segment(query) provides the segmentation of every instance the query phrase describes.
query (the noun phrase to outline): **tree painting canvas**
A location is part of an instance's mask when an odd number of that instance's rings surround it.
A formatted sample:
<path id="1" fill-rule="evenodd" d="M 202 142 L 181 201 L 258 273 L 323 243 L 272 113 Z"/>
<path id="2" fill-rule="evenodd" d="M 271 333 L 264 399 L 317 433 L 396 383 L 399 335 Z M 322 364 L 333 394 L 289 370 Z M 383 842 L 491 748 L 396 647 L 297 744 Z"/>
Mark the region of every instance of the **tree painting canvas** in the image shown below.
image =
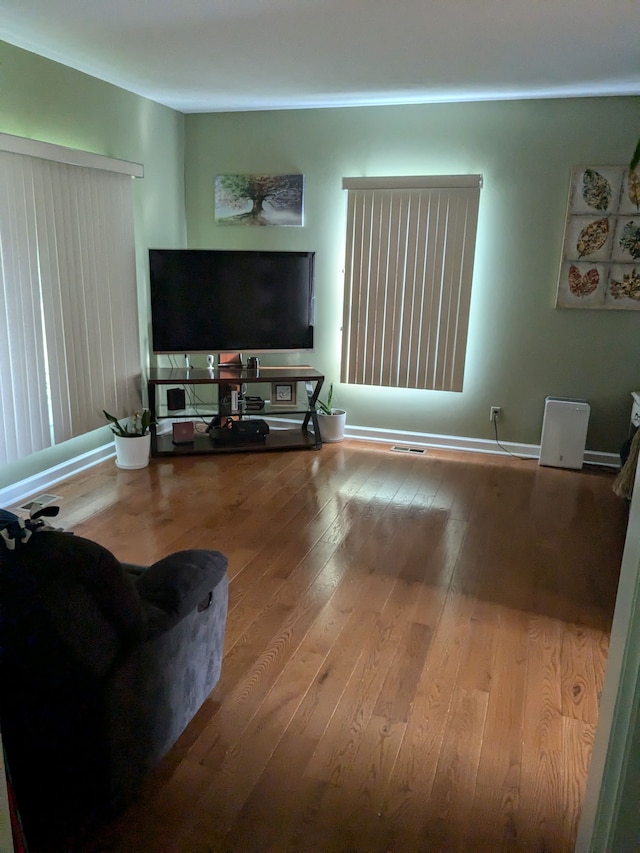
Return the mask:
<path id="1" fill-rule="evenodd" d="M 282 175 L 249 175 L 219 175 L 215 177 L 215 219 L 218 224 L 232 225 L 285 226 L 303 226 L 303 188 L 304 178 L 302 174 Z"/>

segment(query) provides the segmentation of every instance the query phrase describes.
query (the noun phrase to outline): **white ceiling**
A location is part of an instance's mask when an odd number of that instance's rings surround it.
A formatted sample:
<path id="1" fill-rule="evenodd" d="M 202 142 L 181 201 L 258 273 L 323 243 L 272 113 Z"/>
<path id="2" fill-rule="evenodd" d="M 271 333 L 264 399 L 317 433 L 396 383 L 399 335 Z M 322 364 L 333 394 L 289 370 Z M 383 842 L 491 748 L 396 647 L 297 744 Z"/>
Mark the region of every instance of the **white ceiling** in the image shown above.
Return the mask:
<path id="1" fill-rule="evenodd" d="M 184 112 L 216 111 L 517 98 L 640 94 L 640 0 L 101 0 L 0 0 L 0 38 Z"/>

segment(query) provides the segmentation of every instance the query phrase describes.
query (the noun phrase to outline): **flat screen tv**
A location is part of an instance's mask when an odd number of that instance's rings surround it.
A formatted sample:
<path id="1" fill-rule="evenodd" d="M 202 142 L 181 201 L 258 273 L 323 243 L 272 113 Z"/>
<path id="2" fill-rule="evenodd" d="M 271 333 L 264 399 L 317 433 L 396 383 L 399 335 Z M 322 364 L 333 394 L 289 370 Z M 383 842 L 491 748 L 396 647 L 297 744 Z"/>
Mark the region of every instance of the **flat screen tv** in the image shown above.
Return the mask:
<path id="1" fill-rule="evenodd" d="M 315 253 L 299 251 L 255 251 L 168 249 L 149 249 L 152 333 L 153 353 L 279 352 L 313 350 Z"/>

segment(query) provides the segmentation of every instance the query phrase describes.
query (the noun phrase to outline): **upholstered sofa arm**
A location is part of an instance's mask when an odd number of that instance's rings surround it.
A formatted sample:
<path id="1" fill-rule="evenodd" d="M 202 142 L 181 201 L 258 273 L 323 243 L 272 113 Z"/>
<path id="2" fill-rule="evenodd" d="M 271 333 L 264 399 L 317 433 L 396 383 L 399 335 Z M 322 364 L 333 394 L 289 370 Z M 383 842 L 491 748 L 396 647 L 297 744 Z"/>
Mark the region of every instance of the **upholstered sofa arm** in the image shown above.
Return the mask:
<path id="1" fill-rule="evenodd" d="M 153 610 L 148 609 L 152 634 L 157 634 L 161 624 L 161 630 L 168 630 L 197 607 L 204 609 L 211 603 L 213 592 L 227 572 L 228 559 L 219 551 L 191 549 L 173 553 L 145 569 L 127 566 L 125 568 L 134 569 L 136 588 L 143 602 L 162 612 L 163 618 L 153 617 Z"/>

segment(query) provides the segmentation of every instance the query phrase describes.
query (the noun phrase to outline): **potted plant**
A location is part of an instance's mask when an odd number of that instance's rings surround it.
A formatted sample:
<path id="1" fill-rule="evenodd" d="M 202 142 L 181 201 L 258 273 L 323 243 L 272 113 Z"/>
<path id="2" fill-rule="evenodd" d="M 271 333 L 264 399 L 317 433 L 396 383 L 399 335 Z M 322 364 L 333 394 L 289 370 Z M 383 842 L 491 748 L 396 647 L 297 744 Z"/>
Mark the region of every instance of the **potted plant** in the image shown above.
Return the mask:
<path id="1" fill-rule="evenodd" d="M 323 442 L 338 442 L 343 440 L 346 420 L 346 411 L 332 406 L 333 388 L 333 382 L 330 386 L 326 402 L 319 399 L 316 402 L 317 415 L 321 438 Z"/>
<path id="2" fill-rule="evenodd" d="M 116 464 L 119 468 L 128 470 L 143 468 L 148 465 L 150 452 L 150 435 L 149 428 L 151 420 L 149 409 L 141 412 L 135 412 L 129 422 L 123 424 L 114 416 L 103 410 L 104 415 L 110 423 L 114 436 L 116 451 Z"/>

